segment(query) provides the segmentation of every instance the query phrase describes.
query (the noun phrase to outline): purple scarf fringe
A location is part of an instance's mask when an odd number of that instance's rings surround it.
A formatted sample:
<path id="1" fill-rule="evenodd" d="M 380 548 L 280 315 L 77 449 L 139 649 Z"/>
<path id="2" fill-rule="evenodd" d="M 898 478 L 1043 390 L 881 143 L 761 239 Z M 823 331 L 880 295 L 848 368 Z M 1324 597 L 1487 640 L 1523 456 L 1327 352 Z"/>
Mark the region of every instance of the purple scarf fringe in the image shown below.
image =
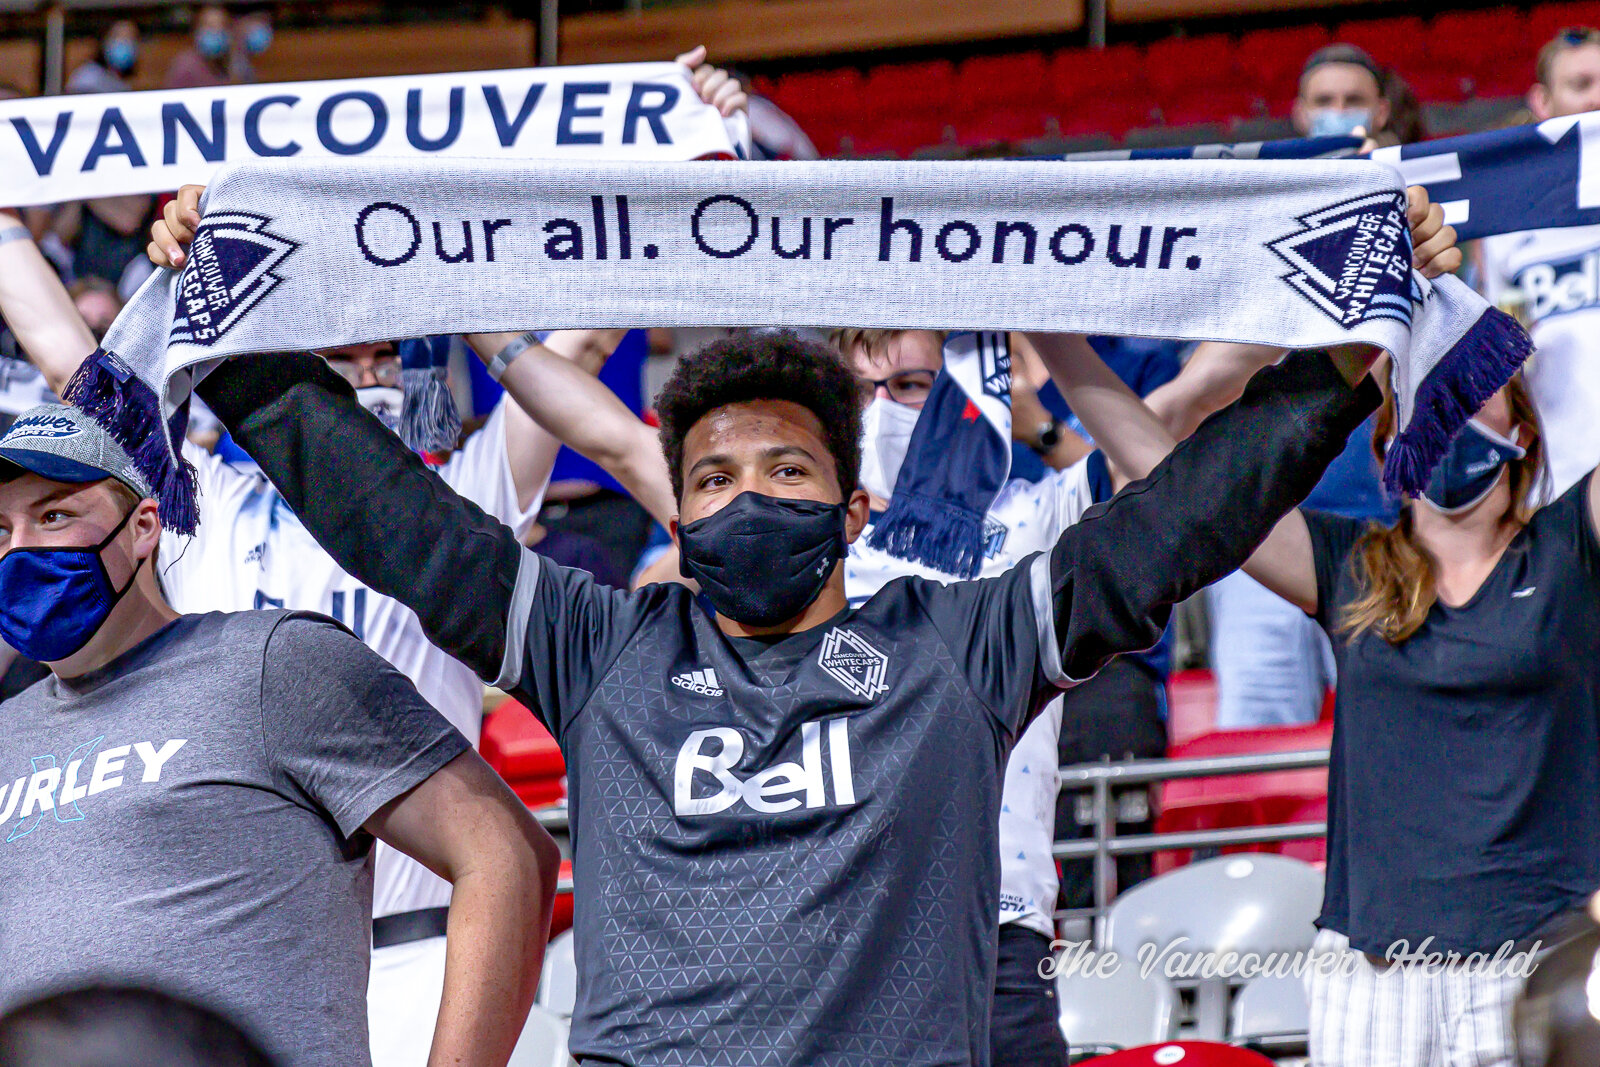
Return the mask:
<path id="1" fill-rule="evenodd" d="M 120 444 L 152 487 L 163 526 L 180 534 L 192 535 L 198 527 L 197 477 L 193 468 L 181 458 L 181 447 L 187 423 L 187 403 L 175 413 L 163 434 L 159 397 L 113 354 L 99 348 L 75 372 L 65 388 L 63 399 L 86 412 Z"/>
<path id="2" fill-rule="evenodd" d="M 1505 385 L 1532 353 L 1532 341 L 1514 317 L 1491 306 L 1417 387 L 1411 422 L 1387 450 L 1383 474 L 1384 485 L 1391 493 L 1415 496 L 1421 492 L 1455 435 L 1495 392 Z"/>

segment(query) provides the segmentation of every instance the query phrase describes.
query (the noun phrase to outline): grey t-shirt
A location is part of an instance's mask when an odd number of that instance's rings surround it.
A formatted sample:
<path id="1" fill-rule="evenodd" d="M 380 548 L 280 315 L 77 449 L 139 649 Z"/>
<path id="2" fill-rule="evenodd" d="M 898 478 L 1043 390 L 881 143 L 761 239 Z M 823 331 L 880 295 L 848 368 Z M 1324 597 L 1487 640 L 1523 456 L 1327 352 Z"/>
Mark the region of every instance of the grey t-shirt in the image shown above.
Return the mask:
<path id="1" fill-rule="evenodd" d="M 410 682 L 348 632 L 317 616 L 275 611 L 185 616 L 102 669 L 69 683 L 47 677 L 0 708 L 0 1010 L 55 989 L 105 981 L 152 984 L 220 1010 L 244 1026 L 286 1067 L 368 1063 L 366 992 L 370 941 L 371 839 L 360 827 L 383 805 L 417 785 L 470 746 L 417 692 Z"/>

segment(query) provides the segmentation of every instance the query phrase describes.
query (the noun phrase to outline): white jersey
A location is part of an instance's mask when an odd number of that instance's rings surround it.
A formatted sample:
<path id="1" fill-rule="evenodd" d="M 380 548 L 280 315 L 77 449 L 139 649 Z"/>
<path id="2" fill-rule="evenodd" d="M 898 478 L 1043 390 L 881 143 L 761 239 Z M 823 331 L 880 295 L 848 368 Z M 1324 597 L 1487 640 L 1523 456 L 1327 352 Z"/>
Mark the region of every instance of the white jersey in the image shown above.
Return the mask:
<path id="1" fill-rule="evenodd" d="M 1001 871 L 999 924 L 1017 923 L 1051 938 L 1055 937 L 1053 914 L 1060 882 L 1052 851 L 1059 776 L 1058 743 L 1062 717 L 1062 700 L 1053 699 L 1017 740 L 1006 767 L 999 824 Z M 1089 458 L 1035 483 L 1013 479 L 1000 489 L 984 523 L 987 537 L 980 578 L 1003 574 L 1028 555 L 1051 549 L 1067 527 L 1077 522 L 1094 501 Z M 861 603 L 894 578 L 913 575 L 949 582 L 951 576 L 869 547 L 870 526 L 851 546 L 846 563 L 846 595 L 852 605 Z"/>
<path id="2" fill-rule="evenodd" d="M 199 474 L 200 524 L 193 539 L 165 532 L 159 554 L 161 580 L 171 603 L 179 612 L 235 611 L 279 607 L 325 613 L 340 622 L 414 682 L 419 692 L 476 746 L 480 735 L 484 685 L 469 668 L 427 641 L 415 612 L 394 600 L 371 591 L 342 570 L 308 533 L 276 490 L 254 466 L 234 466 L 188 443 L 183 452 Z M 437 471 L 451 488 L 524 537 L 533 524 L 541 500 L 520 509 L 507 453 L 503 401 L 480 428 Z M 375 916 L 448 905 L 451 886 L 414 861 L 379 843 L 372 905 Z"/>
<path id="3" fill-rule="evenodd" d="M 1529 231 L 1484 239 L 1484 295 L 1493 303 L 1516 311 L 1528 326 L 1536 351 L 1526 365 L 1525 377 L 1540 417 L 1552 481 L 1551 498 L 1559 495 L 1600 463 L 1600 225 Z"/>
<path id="4" fill-rule="evenodd" d="M 59 402 L 45 381 L 43 374 L 30 362 L 0 354 L 0 414 L 16 416 L 36 406 Z"/>

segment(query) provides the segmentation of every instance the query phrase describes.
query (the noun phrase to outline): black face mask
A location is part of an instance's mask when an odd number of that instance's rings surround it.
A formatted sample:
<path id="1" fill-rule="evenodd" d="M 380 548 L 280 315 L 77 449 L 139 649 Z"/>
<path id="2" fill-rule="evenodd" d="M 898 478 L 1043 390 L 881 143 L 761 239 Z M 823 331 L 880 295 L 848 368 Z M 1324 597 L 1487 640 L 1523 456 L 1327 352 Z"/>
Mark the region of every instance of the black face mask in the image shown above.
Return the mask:
<path id="1" fill-rule="evenodd" d="M 772 626 L 798 615 L 818 596 L 839 560 L 845 557 L 844 505 L 773 497 L 747 491 L 714 513 L 679 528 L 682 575 L 694 579 L 719 613 L 749 626 Z"/>

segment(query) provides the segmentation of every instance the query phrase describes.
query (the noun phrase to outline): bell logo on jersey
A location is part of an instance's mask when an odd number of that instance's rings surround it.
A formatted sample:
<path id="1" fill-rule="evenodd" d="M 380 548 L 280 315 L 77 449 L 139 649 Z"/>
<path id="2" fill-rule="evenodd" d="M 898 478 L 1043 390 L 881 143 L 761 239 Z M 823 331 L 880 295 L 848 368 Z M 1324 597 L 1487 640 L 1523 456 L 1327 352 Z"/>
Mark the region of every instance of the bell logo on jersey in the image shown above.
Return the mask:
<path id="1" fill-rule="evenodd" d="M 707 668 L 703 670 L 694 670 L 681 673 L 671 678 L 671 684 L 699 695 L 717 697 L 724 696 L 724 691 L 713 668 Z"/>
<path id="2" fill-rule="evenodd" d="M 744 735 L 730 727 L 715 727 L 693 731 L 679 750 L 674 777 L 674 812 L 681 817 L 718 814 L 742 802 L 759 813 L 776 813 L 829 806 L 823 770 L 823 723 L 814 721 L 802 724 L 801 761 L 775 764 L 742 781 L 733 772 L 745 752 Z M 846 806 L 856 804 L 847 717 L 837 717 L 826 721 L 828 758 L 834 805 Z M 702 775 L 715 781 L 716 792 L 707 792 Z"/>
<path id="3" fill-rule="evenodd" d="M 1536 322 L 1548 316 L 1569 313 L 1600 305 L 1600 253 L 1592 251 L 1571 259 L 1534 264 L 1518 273 L 1516 281 L 1521 293 L 1527 320 Z"/>

